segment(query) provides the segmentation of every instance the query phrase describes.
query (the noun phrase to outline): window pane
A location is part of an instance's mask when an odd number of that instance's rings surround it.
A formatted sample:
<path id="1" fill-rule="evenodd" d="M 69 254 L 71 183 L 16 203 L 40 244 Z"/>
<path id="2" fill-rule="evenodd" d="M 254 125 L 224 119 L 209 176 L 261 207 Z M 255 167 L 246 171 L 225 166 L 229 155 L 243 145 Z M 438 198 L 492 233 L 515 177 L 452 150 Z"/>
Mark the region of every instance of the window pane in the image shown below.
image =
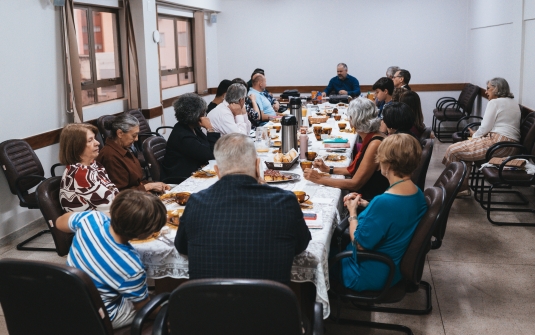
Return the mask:
<path id="1" fill-rule="evenodd" d="M 91 81 L 91 73 L 90 54 L 88 34 L 87 13 L 87 9 L 74 9 L 74 17 L 76 34 L 80 61 L 81 81 L 84 82 Z"/>
<path id="2" fill-rule="evenodd" d="M 97 80 L 115 78 L 120 77 L 119 55 L 118 46 L 116 18 L 116 14 L 112 13 L 93 11 L 93 24 L 94 42 L 96 65 L 96 70 Z"/>
<path id="3" fill-rule="evenodd" d="M 179 68 L 192 67 L 192 55 L 190 23 L 189 21 L 177 21 L 177 40 L 178 50 Z"/>
<path id="4" fill-rule="evenodd" d="M 158 18 L 158 28 L 160 35 L 159 50 L 160 48 L 160 62 L 161 70 L 176 69 L 176 55 L 175 46 L 174 27 L 173 20 L 164 18 Z M 163 77 L 162 80 L 163 83 Z"/>
<path id="5" fill-rule="evenodd" d="M 178 82 L 176 73 L 171 75 L 163 76 L 161 78 L 161 83 L 162 89 L 172 87 L 178 86 Z"/>
<path id="6" fill-rule="evenodd" d="M 189 83 L 194 83 L 194 79 L 193 72 L 189 71 L 191 72 L 183 73 L 179 73 L 180 85 L 190 84 Z"/>
<path id="7" fill-rule="evenodd" d="M 82 105 L 85 106 L 90 105 L 95 103 L 94 94 L 94 89 L 91 89 L 87 90 L 82 90 Z"/>
<path id="8" fill-rule="evenodd" d="M 123 96 L 123 92 L 122 85 L 112 85 L 114 86 L 110 86 L 99 88 L 97 88 L 98 100 L 98 102 L 102 102 L 120 98 Z"/>

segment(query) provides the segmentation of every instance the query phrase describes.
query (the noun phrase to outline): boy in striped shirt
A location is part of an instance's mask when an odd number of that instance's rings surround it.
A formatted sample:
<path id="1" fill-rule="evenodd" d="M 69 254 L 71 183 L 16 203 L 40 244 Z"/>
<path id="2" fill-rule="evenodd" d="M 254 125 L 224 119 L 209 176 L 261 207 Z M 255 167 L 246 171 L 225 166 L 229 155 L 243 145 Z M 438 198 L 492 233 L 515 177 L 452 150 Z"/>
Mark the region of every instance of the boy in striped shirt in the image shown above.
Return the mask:
<path id="1" fill-rule="evenodd" d="M 133 190 L 124 190 L 114 200 L 110 209 L 110 214 L 95 211 L 74 213 L 70 212 L 63 215 L 56 221 L 56 226 L 60 231 L 76 233 L 67 259 L 67 265 L 81 269 L 90 276 L 101 296 L 114 328 L 118 328 L 128 325 L 133 321 L 136 311 L 149 301 L 145 270 L 138 254 L 128 241 L 134 238 L 145 239 L 155 232 L 160 230 L 166 222 L 166 209 L 160 199 L 150 193 Z"/>

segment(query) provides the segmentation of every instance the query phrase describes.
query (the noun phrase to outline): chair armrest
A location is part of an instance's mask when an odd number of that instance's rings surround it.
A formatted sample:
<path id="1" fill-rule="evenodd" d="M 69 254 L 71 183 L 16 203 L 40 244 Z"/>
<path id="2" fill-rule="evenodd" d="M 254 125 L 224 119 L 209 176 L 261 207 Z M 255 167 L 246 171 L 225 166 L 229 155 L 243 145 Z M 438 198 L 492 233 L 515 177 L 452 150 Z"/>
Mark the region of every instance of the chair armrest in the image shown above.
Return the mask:
<path id="1" fill-rule="evenodd" d="M 336 244 L 338 248 L 337 252 L 339 253 L 343 251 L 341 246 L 342 240 L 343 235 L 345 231 L 349 226 L 349 221 L 347 216 L 346 218 L 341 221 L 340 222 L 335 228 L 335 230 L 333 234 L 334 235 L 336 240 Z"/>
<path id="2" fill-rule="evenodd" d="M 479 126 L 482 124 L 479 122 L 474 122 L 466 125 L 463 129 L 461 135 L 463 140 L 467 140 L 468 134 L 469 134 L 468 129 L 474 126 Z"/>
<path id="3" fill-rule="evenodd" d="M 389 271 L 387 279 L 384 286 L 380 291 L 380 295 L 373 297 L 359 297 L 359 299 L 364 300 L 370 301 L 381 300 L 386 294 L 388 290 L 391 286 L 395 272 L 395 265 L 392 259 L 386 254 L 367 250 L 357 250 L 356 257 L 356 262 L 366 261 L 371 260 L 378 261 L 384 263 L 389 267 Z M 332 257 L 329 261 L 329 268 L 343 259 L 353 256 L 353 251 L 344 251 Z"/>
<path id="4" fill-rule="evenodd" d="M 438 100 L 437 99 L 436 108 L 439 110 L 441 110 L 444 103 L 450 102 L 453 101 L 458 101 L 454 98 L 452 97 L 443 97 Z"/>
<path id="5" fill-rule="evenodd" d="M 324 333 L 323 311 L 323 304 L 318 302 L 315 302 L 314 307 L 314 318 L 313 322 L 312 335 L 323 335 Z"/>
<path id="6" fill-rule="evenodd" d="M 163 126 L 156 128 L 156 133 L 160 134 L 161 137 L 161 134 L 159 132 L 160 129 L 172 129 L 175 127 L 169 126 Z"/>
<path id="7" fill-rule="evenodd" d="M 56 176 L 55 171 L 56 168 L 60 166 L 65 166 L 65 164 L 57 163 L 53 165 L 52 165 L 51 169 L 50 167 L 51 176 L 54 177 Z"/>
<path id="8" fill-rule="evenodd" d="M 516 156 L 511 156 L 504 160 L 500 166 L 498 171 L 500 180 L 505 183 L 515 185 L 526 185 L 526 180 L 519 181 L 517 180 L 511 180 L 505 179 L 502 173 L 504 168 L 505 168 L 506 163 L 512 160 L 516 159 L 520 159 L 535 160 L 535 156 L 531 155 L 514 155 Z M 534 184 L 535 180 L 535 174 L 527 183 L 530 185 Z"/>
<path id="9" fill-rule="evenodd" d="M 28 206 L 27 202 L 25 200 L 21 191 L 21 188 L 20 183 L 22 180 L 29 179 L 33 179 L 42 181 L 48 179 L 44 177 L 37 175 L 27 175 L 25 176 L 21 176 L 16 179 L 15 182 L 16 195 L 18 196 L 20 202 L 26 206 Z"/>
<path id="10" fill-rule="evenodd" d="M 156 296 L 144 305 L 136 314 L 132 323 L 131 328 L 131 335 L 142 335 L 142 327 L 144 323 L 149 317 L 155 309 L 167 302 L 170 296 L 170 292 L 165 292 L 167 293 L 162 293 Z"/>
<path id="11" fill-rule="evenodd" d="M 461 122 L 466 121 L 464 120 L 475 119 L 482 120 L 483 118 L 479 116 L 475 116 L 467 115 L 463 117 L 457 122 L 457 128 L 456 126 L 457 131 L 459 131 L 459 127 Z"/>
<path id="12" fill-rule="evenodd" d="M 167 313 L 168 308 L 168 304 L 167 304 L 161 308 L 157 315 L 155 320 L 153 324 L 153 329 L 152 334 L 155 335 L 168 335 L 169 333 L 167 325 L 168 314 Z"/>
<path id="13" fill-rule="evenodd" d="M 522 144 L 514 142 L 499 142 L 494 144 L 487 150 L 485 158 L 487 162 L 493 157 L 494 152 L 501 148 L 512 147 L 518 148 L 520 149 L 522 154 L 526 153 L 528 151 L 527 150 Z"/>

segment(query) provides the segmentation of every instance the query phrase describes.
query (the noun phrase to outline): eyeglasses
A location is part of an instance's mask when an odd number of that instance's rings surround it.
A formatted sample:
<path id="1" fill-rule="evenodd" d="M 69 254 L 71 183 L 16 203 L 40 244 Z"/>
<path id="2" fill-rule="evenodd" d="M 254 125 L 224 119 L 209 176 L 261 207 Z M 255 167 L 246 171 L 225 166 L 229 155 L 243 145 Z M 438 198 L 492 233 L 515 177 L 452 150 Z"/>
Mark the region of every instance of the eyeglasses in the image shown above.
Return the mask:
<path id="1" fill-rule="evenodd" d="M 391 78 L 402 78 L 402 76 L 394 76 Z"/>

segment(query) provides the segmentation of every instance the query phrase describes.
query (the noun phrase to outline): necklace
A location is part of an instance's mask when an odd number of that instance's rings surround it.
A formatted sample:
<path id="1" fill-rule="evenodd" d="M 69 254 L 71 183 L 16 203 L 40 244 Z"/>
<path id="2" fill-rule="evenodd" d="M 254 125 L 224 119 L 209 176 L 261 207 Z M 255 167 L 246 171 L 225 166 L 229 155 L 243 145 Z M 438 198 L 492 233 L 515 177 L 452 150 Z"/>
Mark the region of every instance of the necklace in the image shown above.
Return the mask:
<path id="1" fill-rule="evenodd" d="M 389 186 L 387 189 L 388 190 L 395 186 L 396 185 L 405 181 L 409 180 L 410 179 L 402 179 L 398 181 Z"/>

